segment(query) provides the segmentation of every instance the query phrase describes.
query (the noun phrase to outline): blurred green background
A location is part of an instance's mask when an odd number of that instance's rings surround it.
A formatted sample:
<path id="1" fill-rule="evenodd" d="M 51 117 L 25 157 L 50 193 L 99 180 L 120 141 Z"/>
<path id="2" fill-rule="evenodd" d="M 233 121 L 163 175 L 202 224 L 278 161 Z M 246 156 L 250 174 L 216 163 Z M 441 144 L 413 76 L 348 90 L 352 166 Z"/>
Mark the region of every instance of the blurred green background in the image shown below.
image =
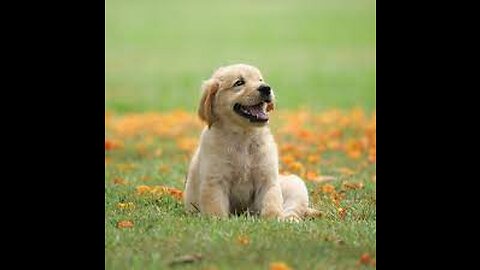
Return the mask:
<path id="1" fill-rule="evenodd" d="M 368 111 L 375 109 L 375 0 L 336 0 L 324 1 L 302 0 L 220 1 L 213 0 L 205 1 L 184 0 L 170 1 L 147 0 L 106 0 L 106 111 L 122 112 L 161 111 L 175 109 L 182 109 L 194 112 L 200 95 L 200 84 L 219 66 L 240 62 L 252 64 L 260 68 L 267 80 L 277 93 L 277 108 L 293 109 L 305 107 L 315 109 L 363 107 Z"/>

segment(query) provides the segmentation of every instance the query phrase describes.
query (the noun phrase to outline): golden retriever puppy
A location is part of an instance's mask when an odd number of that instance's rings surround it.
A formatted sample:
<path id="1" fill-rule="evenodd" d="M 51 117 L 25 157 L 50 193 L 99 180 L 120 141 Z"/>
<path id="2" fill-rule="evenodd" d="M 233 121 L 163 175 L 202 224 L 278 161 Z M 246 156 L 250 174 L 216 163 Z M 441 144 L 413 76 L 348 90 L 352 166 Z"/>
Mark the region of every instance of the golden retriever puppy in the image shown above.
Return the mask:
<path id="1" fill-rule="evenodd" d="M 184 200 L 187 210 L 192 211 L 198 210 L 203 214 L 220 217 L 226 217 L 230 214 L 248 213 L 263 217 L 297 221 L 307 216 L 314 215 L 317 211 L 308 207 L 309 202 L 307 189 L 302 179 L 294 175 L 280 176 L 278 172 L 278 156 L 276 144 L 268 126 L 270 112 L 274 107 L 274 94 L 271 88 L 264 80 L 260 71 L 255 67 L 243 64 L 238 64 L 219 68 L 203 85 L 203 92 L 198 111 L 199 117 L 208 124 L 201 134 L 199 145 L 190 163 L 184 195 Z"/>

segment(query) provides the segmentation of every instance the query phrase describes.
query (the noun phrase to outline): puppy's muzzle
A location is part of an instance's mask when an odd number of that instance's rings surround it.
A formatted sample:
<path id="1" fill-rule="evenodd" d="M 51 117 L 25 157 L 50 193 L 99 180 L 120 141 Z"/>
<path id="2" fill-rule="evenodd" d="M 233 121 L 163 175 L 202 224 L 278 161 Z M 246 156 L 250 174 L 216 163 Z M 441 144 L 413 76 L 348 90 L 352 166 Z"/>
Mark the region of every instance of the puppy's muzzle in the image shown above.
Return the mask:
<path id="1" fill-rule="evenodd" d="M 271 102 L 272 100 L 272 95 L 270 86 L 263 84 L 265 85 L 260 85 L 258 89 L 257 89 L 260 93 L 262 99 L 266 102 Z"/>

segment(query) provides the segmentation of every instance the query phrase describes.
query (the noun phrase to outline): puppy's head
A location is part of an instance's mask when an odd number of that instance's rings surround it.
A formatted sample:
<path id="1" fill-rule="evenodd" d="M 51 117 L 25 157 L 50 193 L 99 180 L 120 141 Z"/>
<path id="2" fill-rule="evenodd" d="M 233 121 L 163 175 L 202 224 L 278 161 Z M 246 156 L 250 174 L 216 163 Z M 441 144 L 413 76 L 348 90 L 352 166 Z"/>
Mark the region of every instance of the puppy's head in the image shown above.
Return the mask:
<path id="1" fill-rule="evenodd" d="M 237 64 L 219 68 L 211 78 L 204 83 L 202 88 L 203 92 L 198 112 L 200 118 L 207 123 L 209 127 L 214 123 L 218 121 L 224 124 L 232 124 L 245 127 L 258 126 L 264 126 L 268 124 L 269 117 L 268 113 L 274 109 L 274 94 L 272 89 L 264 80 L 262 75 L 258 69 L 252 66 L 241 64 Z"/>

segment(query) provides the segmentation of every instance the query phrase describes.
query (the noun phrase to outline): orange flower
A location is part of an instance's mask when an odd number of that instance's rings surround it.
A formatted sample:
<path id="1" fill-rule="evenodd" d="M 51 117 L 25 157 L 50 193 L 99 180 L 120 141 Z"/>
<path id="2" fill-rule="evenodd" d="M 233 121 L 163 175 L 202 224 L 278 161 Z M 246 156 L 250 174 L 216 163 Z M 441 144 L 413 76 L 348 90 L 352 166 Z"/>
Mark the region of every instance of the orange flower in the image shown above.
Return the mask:
<path id="1" fill-rule="evenodd" d="M 314 134 L 310 131 L 308 130 L 302 129 L 297 132 L 297 136 L 300 140 L 311 141 L 315 139 Z"/>
<path id="2" fill-rule="evenodd" d="M 137 193 L 141 195 L 142 194 L 144 194 L 150 191 L 151 191 L 151 187 L 144 185 L 140 185 L 142 186 L 137 186 L 136 189 Z"/>
<path id="3" fill-rule="evenodd" d="M 123 143 L 121 141 L 115 140 L 105 139 L 105 150 L 113 150 L 123 148 Z"/>
<path id="4" fill-rule="evenodd" d="M 155 195 L 161 196 L 165 195 L 169 195 L 178 200 L 182 200 L 183 198 L 183 191 L 179 190 L 179 189 L 163 186 L 152 186 L 140 185 L 142 186 L 137 186 L 136 190 L 138 195 L 150 194 Z"/>
<path id="5" fill-rule="evenodd" d="M 292 156 L 294 155 L 288 154 L 283 156 L 282 155 L 281 161 L 282 159 L 282 162 L 286 164 L 287 165 L 288 165 L 292 164 L 295 160 L 296 159 Z"/>
<path id="6" fill-rule="evenodd" d="M 169 194 L 173 197 L 178 200 L 182 200 L 183 198 L 183 191 L 180 190 L 175 188 L 168 188 L 167 190 L 168 194 Z"/>
<path id="7" fill-rule="evenodd" d="M 304 170 L 304 166 L 299 162 L 294 162 L 290 164 L 289 167 L 290 170 L 298 172 L 302 172 Z"/>
<path id="8" fill-rule="evenodd" d="M 359 261 L 362 264 L 366 264 L 364 265 L 370 264 L 372 259 L 370 255 L 367 253 L 363 253 L 365 254 L 362 254 Z"/>
<path id="9" fill-rule="evenodd" d="M 291 270 L 293 269 L 289 267 L 286 263 L 282 262 L 273 262 L 272 264 L 271 262 L 269 269 L 272 270 Z"/>
<path id="10" fill-rule="evenodd" d="M 250 243 L 250 239 L 246 236 L 245 235 L 241 235 L 237 237 L 237 241 L 239 244 L 244 246 L 249 244 Z"/>
<path id="11" fill-rule="evenodd" d="M 321 187 L 321 191 L 324 193 L 331 193 L 335 191 L 335 187 L 333 185 L 329 184 L 325 184 Z"/>
<path id="12" fill-rule="evenodd" d="M 346 152 L 349 157 L 353 159 L 357 159 L 361 157 L 362 151 L 362 144 L 360 141 L 352 139 L 351 139 L 346 143 L 345 150 Z"/>
<path id="13" fill-rule="evenodd" d="M 337 207 L 344 198 L 345 196 L 343 193 L 335 192 L 337 191 L 330 193 L 330 198 L 333 203 L 334 203 Z"/>
<path id="14" fill-rule="evenodd" d="M 197 138 L 190 138 L 185 137 L 181 138 L 176 141 L 178 148 L 184 151 L 189 152 L 194 150 L 197 145 Z"/>
<path id="15" fill-rule="evenodd" d="M 307 161 L 312 164 L 317 163 L 319 162 L 320 158 L 320 156 L 318 155 L 310 155 L 307 157 Z"/>
<path id="16" fill-rule="evenodd" d="M 318 175 L 317 176 L 316 172 L 312 171 L 308 171 L 305 176 L 305 177 L 307 180 L 311 180 L 312 181 L 317 179 Z"/>
<path id="17" fill-rule="evenodd" d="M 338 208 L 338 211 L 340 219 L 344 219 L 344 218 L 346 214 L 346 209 L 344 208 Z"/>
<path id="18" fill-rule="evenodd" d="M 132 221 L 128 220 L 122 220 L 117 223 L 117 228 L 133 228 L 133 224 L 134 225 Z"/>
<path id="19" fill-rule="evenodd" d="M 121 178 L 114 178 L 113 181 L 114 184 L 119 185 L 123 185 L 127 184 L 127 181 L 125 179 Z"/>
<path id="20" fill-rule="evenodd" d="M 342 184 L 342 188 L 345 189 L 353 189 L 351 190 L 362 189 L 364 186 L 365 185 L 361 182 L 356 183 L 348 182 L 343 182 Z"/>

